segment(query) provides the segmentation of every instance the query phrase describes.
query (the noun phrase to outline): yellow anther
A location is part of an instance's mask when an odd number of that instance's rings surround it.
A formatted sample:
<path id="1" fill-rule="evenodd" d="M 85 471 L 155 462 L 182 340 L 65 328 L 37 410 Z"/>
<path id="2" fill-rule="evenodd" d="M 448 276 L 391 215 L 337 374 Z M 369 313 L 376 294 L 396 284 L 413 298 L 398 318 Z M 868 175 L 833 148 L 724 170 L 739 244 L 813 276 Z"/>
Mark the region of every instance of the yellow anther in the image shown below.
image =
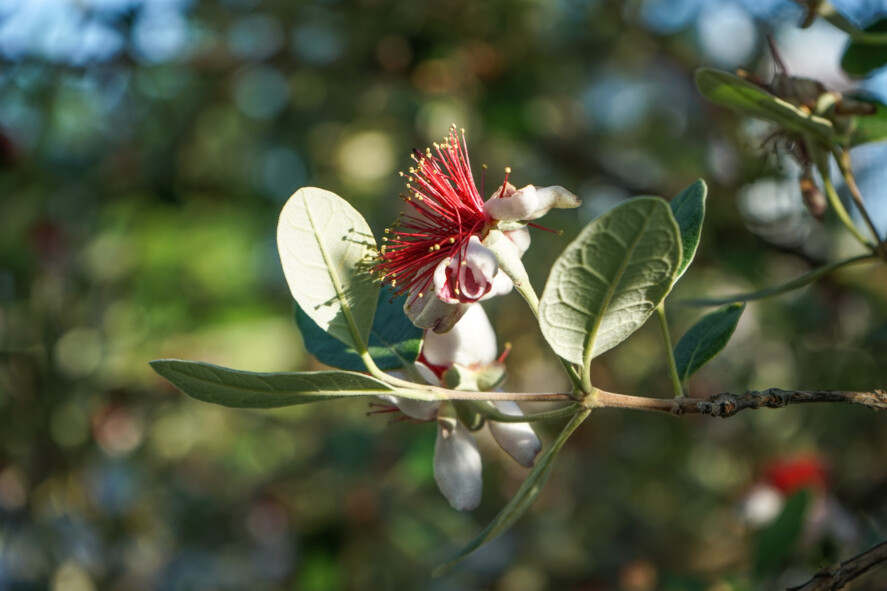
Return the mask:
<path id="1" fill-rule="evenodd" d="M 433 248 L 434 248 L 434 251 L 438 251 L 440 250 L 440 246 L 439 244 L 435 244 Z"/>
<path id="2" fill-rule="evenodd" d="M 456 295 L 460 295 L 461 292 L 460 291 L 457 287 L 454 291 L 454 292 Z"/>
<path id="3" fill-rule="evenodd" d="M 396 286 L 397 282 L 395 278 L 394 280 L 392 280 L 390 284 L 392 287 Z"/>
<path id="4" fill-rule="evenodd" d="M 418 298 L 421 298 L 425 295 L 421 292 L 420 291 L 417 295 Z"/>
<path id="5" fill-rule="evenodd" d="M 452 244 L 454 244 L 456 242 L 454 237 L 450 237 L 449 239 L 449 243 Z"/>
<path id="6" fill-rule="evenodd" d="M 511 167 L 505 167 L 505 172 L 506 174 L 510 174 L 512 172 Z"/>

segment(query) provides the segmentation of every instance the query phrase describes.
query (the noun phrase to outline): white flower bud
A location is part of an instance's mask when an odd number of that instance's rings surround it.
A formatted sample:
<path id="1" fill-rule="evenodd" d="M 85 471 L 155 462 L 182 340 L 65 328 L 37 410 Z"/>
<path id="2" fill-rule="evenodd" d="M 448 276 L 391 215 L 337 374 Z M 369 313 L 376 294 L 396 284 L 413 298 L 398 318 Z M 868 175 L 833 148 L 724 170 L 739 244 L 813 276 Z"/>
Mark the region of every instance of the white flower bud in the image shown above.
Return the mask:
<path id="1" fill-rule="evenodd" d="M 536 458 L 542 447 L 541 442 L 529 423 L 512 423 L 488 421 L 490 432 L 500 447 L 522 466 L 529 468 L 533 466 Z M 492 403 L 500 412 L 513 416 L 520 416 L 524 414 L 516 402 L 512 401 L 498 401 Z"/>
<path id="2" fill-rule="evenodd" d="M 466 428 L 453 418 L 438 418 L 438 430 L 434 454 L 434 476 L 439 488 L 452 507 L 458 510 L 473 510 L 479 505 L 482 493 L 482 473 L 481 457 L 474 439 Z"/>
<path id="3" fill-rule="evenodd" d="M 449 332 L 442 334 L 426 333 L 422 349 L 425 360 L 434 365 L 448 367 L 457 364 L 466 367 L 486 366 L 493 363 L 497 356 L 497 344 L 494 330 L 481 304 L 470 304 L 461 320 Z"/>

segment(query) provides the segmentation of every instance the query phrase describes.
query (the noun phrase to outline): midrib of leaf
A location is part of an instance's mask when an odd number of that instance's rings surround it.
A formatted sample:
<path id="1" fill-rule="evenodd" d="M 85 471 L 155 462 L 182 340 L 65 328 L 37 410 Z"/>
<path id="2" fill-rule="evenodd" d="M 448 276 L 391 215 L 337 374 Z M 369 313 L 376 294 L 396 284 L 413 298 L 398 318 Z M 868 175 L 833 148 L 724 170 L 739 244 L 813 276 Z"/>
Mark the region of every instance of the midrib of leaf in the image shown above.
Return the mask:
<path id="1" fill-rule="evenodd" d="M 339 277 L 331 263 L 330 258 L 325 248 L 323 241 L 318 233 L 318 229 L 315 223 L 308 200 L 303 195 L 302 197 L 307 215 L 326 266 L 328 273 L 331 278 L 338 299 L 355 342 L 356 347 L 361 347 L 356 351 L 362 355 L 366 353 L 368 344 L 363 342 L 363 338 L 357 326 L 340 285 L 341 281 Z"/>
<path id="2" fill-rule="evenodd" d="M 192 380 L 209 384 L 216 384 L 226 388 L 257 394 L 280 393 L 302 394 L 307 395 L 315 394 L 322 395 L 329 391 L 321 390 L 299 391 L 289 389 L 285 390 L 278 389 L 266 381 L 268 377 L 276 376 L 283 377 L 291 377 L 285 373 L 277 373 L 264 376 L 247 372 L 246 379 L 252 378 L 267 383 L 267 389 L 238 385 L 227 383 L 220 379 L 210 379 L 180 370 L 169 364 L 163 363 L 168 370 Z M 376 393 L 389 394 L 394 390 L 380 388 L 376 390 L 335 390 L 336 394 L 359 395 L 373 395 Z M 353 374 L 360 378 L 373 379 L 361 374 Z M 345 374 L 349 373 L 337 369 L 336 373 Z M 218 374 L 211 370 L 211 375 L 217 378 Z"/>
<path id="3" fill-rule="evenodd" d="M 584 347 L 583 366 L 587 369 L 592 359 L 594 346 L 599 329 L 606 311 L 609 307 L 610 301 L 620 283 L 629 260 L 649 223 L 650 215 L 646 215 L 641 231 L 637 232 L 621 264 L 614 281 L 610 282 L 610 286 L 607 290 L 601 311 L 596 317 L 591 330 L 589 332 Z"/>

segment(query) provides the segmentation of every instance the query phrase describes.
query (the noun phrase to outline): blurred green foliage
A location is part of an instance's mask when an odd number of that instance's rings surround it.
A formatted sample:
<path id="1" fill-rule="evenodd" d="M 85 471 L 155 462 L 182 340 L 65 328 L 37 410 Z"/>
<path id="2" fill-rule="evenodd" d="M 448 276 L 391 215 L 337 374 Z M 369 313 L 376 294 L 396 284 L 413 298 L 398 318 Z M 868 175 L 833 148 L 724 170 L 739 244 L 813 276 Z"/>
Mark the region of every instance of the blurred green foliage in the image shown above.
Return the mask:
<path id="1" fill-rule="evenodd" d="M 150 372 L 149 359 L 178 356 L 256 371 L 320 368 L 303 349 L 276 253 L 274 229 L 281 204 L 300 185 L 322 186 L 348 198 L 378 232 L 396 216 L 409 151 L 440 139 L 453 121 L 466 128 L 476 171 L 485 162 L 488 193 L 510 165 L 514 184 L 564 185 L 585 200 L 581 210 L 552 213 L 545 224 L 565 230 L 564 238 L 538 231 L 526 257 L 533 282 L 541 288 L 552 260 L 586 222 L 630 194 L 672 195 L 701 176 L 709 183 L 708 212 L 696 261 L 679 284 L 678 298 L 750 290 L 799 274 L 849 248 L 836 225 L 819 226 L 806 217 L 794 184 L 749 123 L 704 101 L 693 91 L 693 69 L 702 65 L 755 67 L 764 55 L 763 32 L 794 29 L 799 12 L 789 3 L 706 3 L 650 1 L 341 2 L 58 0 L 0 4 L 0 531 L 0 589 L 268 589 L 486 589 L 529 591 L 548 589 L 750 589 L 756 528 L 741 520 L 736 506 L 770 460 L 803 452 L 818 453 L 831 468 L 830 493 L 854 519 L 855 537 L 797 547 L 773 584 L 800 583 L 826 561 L 851 555 L 885 537 L 887 475 L 885 418 L 860 408 L 816 406 L 744 413 L 727 421 L 607 411 L 593 414 L 562 451 L 545 492 L 517 526 L 443 579 L 428 580 L 430 570 L 494 516 L 525 474 L 484 441 L 486 499 L 475 515 L 454 513 L 437 491 L 431 473 L 434 427 L 367 415 L 367 404 L 355 401 L 263 412 L 233 411 L 189 400 Z M 749 305 L 728 348 L 690 382 L 695 396 L 765 387 L 871 389 L 887 382 L 887 270 L 882 266 L 846 270 L 792 295 Z M 511 342 L 509 390 L 547 391 L 567 385 L 517 294 L 487 306 L 503 343 Z M 615 391 L 670 396 L 657 327 L 645 326 L 631 342 L 595 360 L 596 385 Z M 744 54 L 725 54 L 708 32 L 721 23 L 741 27 L 724 44 L 753 41 Z M 671 307 L 675 339 L 702 315 L 698 309 Z M 858 589 L 887 586 L 884 572 L 863 580 Z"/>

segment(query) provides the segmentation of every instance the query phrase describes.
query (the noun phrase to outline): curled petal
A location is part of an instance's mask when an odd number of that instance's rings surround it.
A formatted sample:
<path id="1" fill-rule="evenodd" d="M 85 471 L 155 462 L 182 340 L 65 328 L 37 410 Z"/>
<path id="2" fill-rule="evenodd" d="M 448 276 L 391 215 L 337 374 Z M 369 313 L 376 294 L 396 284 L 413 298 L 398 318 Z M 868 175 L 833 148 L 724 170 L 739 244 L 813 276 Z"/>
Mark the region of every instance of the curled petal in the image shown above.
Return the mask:
<path id="1" fill-rule="evenodd" d="M 503 232 L 508 239 L 513 243 L 517 251 L 518 258 L 523 256 L 523 255 L 528 249 L 531 243 L 531 236 L 528 228 L 524 227 L 517 230 Z"/>
<path id="2" fill-rule="evenodd" d="M 434 454 L 434 476 L 439 488 L 454 509 L 461 510 L 472 510 L 479 505 L 482 492 L 481 457 L 474 439 L 465 427 L 453 418 L 438 418 L 438 430 Z"/>
<path id="3" fill-rule="evenodd" d="M 507 196 L 496 196 L 488 200 L 484 205 L 485 212 L 494 219 L 507 222 L 523 220 L 532 220 L 541 217 L 553 208 L 565 209 L 578 207 L 581 203 L 577 196 L 560 186 L 542 187 L 536 187 L 529 185 Z"/>
<path id="4" fill-rule="evenodd" d="M 500 447 L 522 466 L 529 468 L 533 466 L 536 458 L 542 447 L 541 442 L 529 423 L 509 423 L 489 421 L 488 424 L 492 435 Z M 523 412 L 515 401 L 498 401 L 492 403 L 500 412 L 514 416 L 522 416 Z"/>
<path id="5" fill-rule="evenodd" d="M 511 292 L 514 286 L 514 284 L 510 278 L 503 272 L 499 272 L 494 278 L 491 290 L 479 300 L 484 301 L 499 296 L 505 295 Z"/>
<path id="6" fill-rule="evenodd" d="M 493 363 L 497 356 L 497 343 L 493 328 L 481 304 L 470 304 L 461 320 L 449 332 L 442 334 L 426 333 L 422 351 L 425 360 L 436 366 L 450 367 L 455 364 L 467 367 L 486 366 Z"/>
<path id="7" fill-rule="evenodd" d="M 433 281 L 438 297 L 445 302 L 453 304 L 475 302 L 492 290 L 494 278 L 498 272 L 498 263 L 495 255 L 489 249 L 482 245 L 478 236 L 472 235 L 462 256 L 456 256 L 441 262 L 435 270 Z"/>
<path id="8" fill-rule="evenodd" d="M 404 311 L 414 325 L 420 328 L 429 329 L 437 333 L 443 333 L 451 330 L 468 308 L 467 304 L 445 302 L 438 297 L 435 289 L 433 286 L 424 292 L 411 292 L 404 305 Z"/>

